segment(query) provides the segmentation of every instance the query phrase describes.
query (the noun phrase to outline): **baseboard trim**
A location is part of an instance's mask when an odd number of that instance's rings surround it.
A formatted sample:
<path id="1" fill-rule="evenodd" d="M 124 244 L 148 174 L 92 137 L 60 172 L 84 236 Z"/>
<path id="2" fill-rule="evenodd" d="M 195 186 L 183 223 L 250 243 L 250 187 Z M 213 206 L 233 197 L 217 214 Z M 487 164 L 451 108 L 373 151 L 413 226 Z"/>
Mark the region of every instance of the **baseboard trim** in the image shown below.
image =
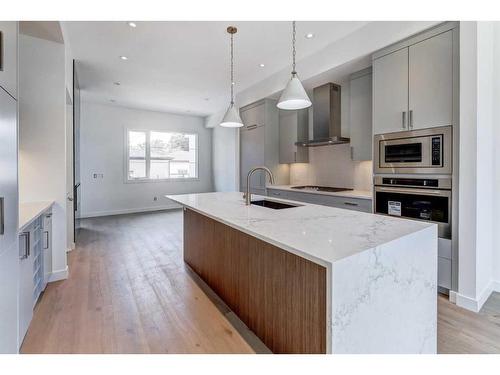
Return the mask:
<path id="1" fill-rule="evenodd" d="M 67 265 L 65 268 L 65 269 L 54 271 L 51 274 L 48 281 L 51 282 L 53 282 L 67 279 L 69 275 L 69 270 Z"/>
<path id="2" fill-rule="evenodd" d="M 494 291 L 500 291 L 500 282 L 491 280 L 488 284 L 479 295 L 477 298 L 474 298 L 460 294 L 461 293 L 454 292 L 454 296 L 456 305 L 471 311 L 475 312 L 479 312 L 484 304 L 490 296 Z"/>
<path id="3" fill-rule="evenodd" d="M 67 253 L 70 252 L 76 248 L 76 244 L 73 242 L 71 243 L 70 244 L 66 251 Z"/>
<path id="4" fill-rule="evenodd" d="M 98 211 L 82 213 L 80 217 L 81 219 L 88 218 L 96 217 L 109 216 L 127 214 L 135 213 L 150 212 L 166 210 L 177 209 L 181 208 L 181 206 L 176 204 L 169 205 L 161 206 L 157 207 L 141 208 L 128 209 L 118 210 L 102 211 Z"/>
<path id="5" fill-rule="evenodd" d="M 449 293 L 449 301 L 454 304 L 456 304 L 457 296 L 457 292 L 450 290 Z"/>

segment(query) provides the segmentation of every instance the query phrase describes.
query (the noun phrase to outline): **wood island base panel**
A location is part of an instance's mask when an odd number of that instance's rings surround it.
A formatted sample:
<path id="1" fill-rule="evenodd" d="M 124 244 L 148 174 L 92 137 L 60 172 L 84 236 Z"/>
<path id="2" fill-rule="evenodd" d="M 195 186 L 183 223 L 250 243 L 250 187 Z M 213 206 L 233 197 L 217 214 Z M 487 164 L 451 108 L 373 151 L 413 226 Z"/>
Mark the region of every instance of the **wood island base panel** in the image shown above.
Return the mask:
<path id="1" fill-rule="evenodd" d="M 224 301 L 233 311 L 262 341 L 273 353 L 326 353 L 327 339 L 327 269 L 324 267 L 251 236 L 187 208 L 184 212 L 184 260 Z"/>
<path id="2" fill-rule="evenodd" d="M 167 196 L 184 207 L 184 260 L 257 336 L 274 353 L 390 354 L 437 353 L 437 225 L 306 203 L 272 198 L 274 201 L 298 205 L 279 210 L 252 204 L 246 205 L 240 192 L 217 192 Z M 253 195 L 253 201 L 271 198 Z"/>

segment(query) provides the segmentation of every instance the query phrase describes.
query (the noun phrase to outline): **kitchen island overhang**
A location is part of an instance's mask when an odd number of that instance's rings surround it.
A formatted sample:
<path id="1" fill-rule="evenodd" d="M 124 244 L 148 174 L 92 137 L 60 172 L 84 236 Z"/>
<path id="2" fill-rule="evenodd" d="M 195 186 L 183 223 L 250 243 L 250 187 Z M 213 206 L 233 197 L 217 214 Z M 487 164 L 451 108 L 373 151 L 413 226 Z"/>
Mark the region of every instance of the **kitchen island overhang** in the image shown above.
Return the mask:
<path id="1" fill-rule="evenodd" d="M 261 286 L 263 296 L 257 296 L 251 285 L 233 285 L 239 276 L 232 270 L 235 266 L 216 261 L 193 268 L 261 339 L 272 351 L 279 352 L 375 353 L 436 353 L 437 328 L 437 225 L 303 203 L 298 207 L 280 210 L 252 205 L 246 207 L 240 192 L 210 193 L 166 196 L 183 206 L 195 215 L 202 215 L 198 219 L 201 232 L 192 232 L 192 227 L 185 227 L 185 261 L 191 266 L 196 258 L 218 258 L 224 250 L 224 258 L 241 257 L 246 263 L 237 263 L 243 271 L 249 265 L 257 269 L 249 280 Z M 283 288 L 284 301 L 292 293 L 300 305 L 291 304 L 287 309 L 273 311 L 273 302 L 265 298 L 281 298 L 280 288 Z M 270 331 L 289 327 L 291 317 L 302 334 L 295 338 L 307 342 L 291 345 L 289 338 L 298 332 L 274 334 Z M 241 309 L 240 305 L 251 302 L 252 298 L 269 311 Z M 325 330 L 324 334 L 308 335 L 306 329 L 318 330 L 317 324 Z M 288 283 L 297 281 L 296 290 L 286 291 Z M 323 273 L 319 267 L 324 268 L 324 286 L 317 282 Z M 313 343 L 310 336 L 314 336 L 316 340 L 325 340 L 324 345 Z M 198 252 L 192 252 L 186 261 L 189 248 L 196 248 Z M 324 317 L 316 316 L 318 309 L 323 309 Z M 232 273 L 219 278 L 219 273 Z M 308 309 L 311 302 L 317 309 Z M 271 260 L 263 259 L 273 253 Z M 201 234 L 206 238 L 196 240 Z"/>

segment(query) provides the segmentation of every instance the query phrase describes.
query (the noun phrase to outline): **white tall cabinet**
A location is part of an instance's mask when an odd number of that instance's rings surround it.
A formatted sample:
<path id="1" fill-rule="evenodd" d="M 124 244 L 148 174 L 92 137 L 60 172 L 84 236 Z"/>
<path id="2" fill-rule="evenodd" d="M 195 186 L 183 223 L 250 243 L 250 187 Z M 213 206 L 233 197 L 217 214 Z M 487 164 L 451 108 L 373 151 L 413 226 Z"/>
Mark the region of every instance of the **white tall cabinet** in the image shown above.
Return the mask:
<path id="1" fill-rule="evenodd" d="M 18 289 L 18 239 L 17 235 L 18 217 L 17 139 L 17 54 L 18 22 L 0 22 L 0 112 L 0 163 L 1 167 L 0 178 L 0 353 L 16 353 L 18 341 L 17 321 L 18 311 L 17 299 Z"/>
<path id="2" fill-rule="evenodd" d="M 378 134 L 451 125 L 453 120 L 453 30 L 448 30 L 437 35 L 425 38 L 410 45 L 376 54 L 373 61 L 373 126 L 374 134 Z"/>

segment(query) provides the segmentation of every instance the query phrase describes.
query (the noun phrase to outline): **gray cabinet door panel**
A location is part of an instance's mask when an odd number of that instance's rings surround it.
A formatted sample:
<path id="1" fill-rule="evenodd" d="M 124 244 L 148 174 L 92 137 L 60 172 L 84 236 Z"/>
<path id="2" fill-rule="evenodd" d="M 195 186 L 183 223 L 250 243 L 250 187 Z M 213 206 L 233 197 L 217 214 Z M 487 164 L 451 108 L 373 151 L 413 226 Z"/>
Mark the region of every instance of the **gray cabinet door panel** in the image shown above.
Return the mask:
<path id="1" fill-rule="evenodd" d="M 315 194 L 275 189 L 271 189 L 267 188 L 267 195 L 274 197 L 321 205 L 370 213 L 372 212 L 372 200 L 366 199 L 352 198 L 337 196 L 332 196 L 320 194 Z"/>
<path id="2" fill-rule="evenodd" d="M 453 38 L 451 30 L 413 45 L 409 47 L 409 108 L 411 115 L 413 129 L 418 129 L 448 125 L 452 125 L 453 106 Z"/>
<path id="3" fill-rule="evenodd" d="M 351 145 L 352 149 L 351 154 L 352 160 L 359 161 L 372 160 L 372 74 L 366 74 L 366 75 L 350 80 L 350 131 Z"/>
<path id="4" fill-rule="evenodd" d="M 252 167 L 265 165 L 265 126 L 258 126 L 260 127 L 255 127 L 249 130 L 241 129 L 240 134 L 240 151 L 241 155 L 240 174 L 240 186 L 242 190 L 246 189 L 246 181 L 247 175 Z M 265 189 L 265 182 L 263 174 L 261 171 L 256 171 L 251 178 L 250 187 L 254 189 Z"/>
<path id="5" fill-rule="evenodd" d="M 279 161 L 281 164 L 294 163 L 296 159 L 296 155 L 297 147 L 295 143 L 297 140 L 297 115 L 295 111 L 285 111 L 281 110 L 279 116 Z"/>
<path id="6" fill-rule="evenodd" d="M 5 90 L 13 97 L 17 99 L 17 65 L 18 25 L 18 21 L 0 21 L 0 35 L 1 39 L 0 44 L 1 48 L 0 53 L 0 86 Z"/>
<path id="7" fill-rule="evenodd" d="M 407 121 L 403 124 L 403 114 L 404 112 L 407 120 L 408 100 L 408 47 L 381 57 L 373 61 L 373 128 L 374 134 L 380 134 L 407 130 Z"/>
<path id="8" fill-rule="evenodd" d="M 262 103 L 250 108 L 246 109 L 241 112 L 241 117 L 245 127 L 249 127 L 251 128 L 257 126 L 261 126 L 265 125 L 265 102 Z"/>

